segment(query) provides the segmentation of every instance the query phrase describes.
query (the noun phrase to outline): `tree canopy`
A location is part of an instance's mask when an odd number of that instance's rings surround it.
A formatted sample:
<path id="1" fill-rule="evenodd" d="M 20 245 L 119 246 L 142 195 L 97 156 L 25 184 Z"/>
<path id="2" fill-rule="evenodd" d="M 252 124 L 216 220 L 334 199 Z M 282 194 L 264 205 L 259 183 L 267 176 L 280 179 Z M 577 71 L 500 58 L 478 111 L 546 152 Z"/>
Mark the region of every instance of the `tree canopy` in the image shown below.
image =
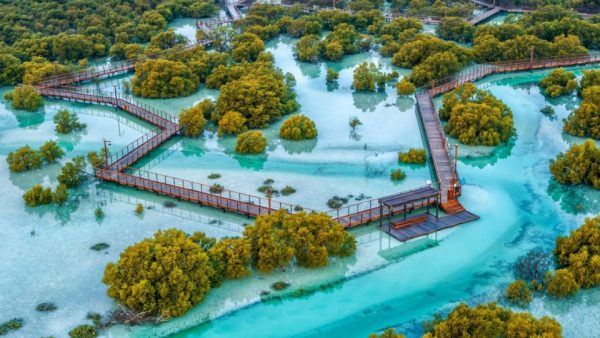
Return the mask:
<path id="1" fill-rule="evenodd" d="M 266 148 L 267 144 L 267 140 L 260 131 L 248 131 L 238 135 L 236 141 L 235 151 L 240 154 L 259 154 L 264 152 Z"/>
<path id="2" fill-rule="evenodd" d="M 206 121 L 206 116 L 210 116 L 210 115 L 214 109 L 214 103 L 209 99 L 200 102 L 192 107 L 181 112 L 179 118 L 179 123 L 182 127 L 182 131 L 185 136 L 194 137 L 200 136 L 203 132 Z"/>
<path id="3" fill-rule="evenodd" d="M 108 287 L 108 295 L 133 310 L 161 316 L 165 318 L 182 315 L 193 306 L 203 300 L 206 294 L 211 288 L 210 280 L 214 271 L 210 264 L 208 254 L 187 235 L 179 230 L 171 229 L 163 231 L 158 231 L 153 238 L 146 239 L 125 249 L 122 253 L 117 263 L 109 263 L 106 267 L 104 274 L 103 281 Z"/>
<path id="4" fill-rule="evenodd" d="M 142 62 L 138 62 L 135 67 L 135 75 L 132 81 L 132 90 L 135 95 L 143 97 L 158 98 L 166 98 L 191 95 L 198 88 L 199 80 L 198 76 L 191 71 L 183 62 L 160 59 L 148 60 Z"/>
<path id="5" fill-rule="evenodd" d="M 282 125 L 280 129 L 280 136 L 282 139 L 295 140 L 299 140 L 312 139 L 316 138 L 318 133 L 316 128 L 314 122 L 304 115 L 300 114 L 289 117 Z"/>
<path id="6" fill-rule="evenodd" d="M 579 228 L 572 231 L 569 236 L 557 237 L 554 252 L 559 267 L 565 269 L 571 273 L 578 286 L 588 288 L 596 286 L 600 284 L 600 216 L 586 219 L 584 223 Z"/>
<path id="7" fill-rule="evenodd" d="M 445 130 L 449 135 L 458 138 L 460 142 L 471 145 L 485 145 L 490 146 L 497 145 L 508 140 L 514 134 L 512 111 L 502 102 L 487 91 L 479 90 L 472 82 L 458 87 L 443 96 L 443 106 L 439 113 L 441 119 L 448 121 Z"/>
<path id="8" fill-rule="evenodd" d="M 513 312 L 507 309 L 502 308 L 494 303 L 489 303 L 476 306 L 472 308 L 465 304 L 460 304 L 453 309 L 446 318 L 435 324 L 433 330 L 425 334 L 424 338 L 483 337 L 505 337 L 509 338 L 526 337 L 537 337 L 558 338 L 562 337 L 562 330 L 560 324 L 555 320 L 545 316 L 539 319 L 537 319 L 528 313 L 520 312 Z"/>
<path id="9" fill-rule="evenodd" d="M 600 151 L 593 140 L 586 140 L 584 143 L 572 145 L 567 152 L 558 154 L 556 158 L 549 163 L 550 171 L 554 179 L 561 184 L 575 185 L 582 184 L 591 186 L 595 189 L 600 189 Z"/>
<path id="10" fill-rule="evenodd" d="M 302 212 L 294 214 L 289 214 L 283 210 L 266 215 L 258 216 L 254 225 L 245 227 L 244 235 L 252 244 L 252 262 L 257 269 L 262 272 L 267 272 L 286 267 L 294 258 L 300 266 L 311 267 L 317 267 L 327 265 L 330 256 L 347 256 L 353 254 L 356 249 L 356 243 L 354 237 L 345 231 L 342 226 L 325 214 L 306 213 Z"/>
<path id="11" fill-rule="evenodd" d="M 594 85 L 583 90 L 583 99 L 579 107 L 572 112 L 564 122 L 563 129 L 566 132 L 573 135 L 581 137 L 591 137 L 595 139 L 600 139 L 600 85 Z"/>
<path id="12" fill-rule="evenodd" d="M 539 83 L 540 87 L 544 88 L 544 94 L 551 97 L 555 97 L 572 93 L 577 87 L 577 83 L 575 78 L 575 74 L 567 71 L 562 68 L 559 68 L 554 70 L 550 73 L 543 79 Z"/>
<path id="13" fill-rule="evenodd" d="M 35 111 L 39 109 L 43 104 L 43 100 L 41 95 L 37 94 L 35 88 L 29 85 L 24 85 L 16 88 L 14 91 L 5 93 L 3 98 L 11 102 L 11 106 L 16 109 L 31 111 Z"/>

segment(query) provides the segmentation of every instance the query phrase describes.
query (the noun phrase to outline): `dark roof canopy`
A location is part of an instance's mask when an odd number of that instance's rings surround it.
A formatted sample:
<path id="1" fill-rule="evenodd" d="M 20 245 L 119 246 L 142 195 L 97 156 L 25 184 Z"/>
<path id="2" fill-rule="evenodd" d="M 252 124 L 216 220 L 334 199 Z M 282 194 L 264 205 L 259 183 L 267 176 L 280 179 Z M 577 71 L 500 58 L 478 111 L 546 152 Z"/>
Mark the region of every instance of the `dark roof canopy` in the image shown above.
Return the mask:
<path id="1" fill-rule="evenodd" d="M 389 207 L 394 207 L 404 205 L 412 202 L 421 200 L 429 198 L 437 195 L 439 191 L 431 186 L 426 186 L 420 188 L 380 198 L 378 200 L 380 203 Z"/>

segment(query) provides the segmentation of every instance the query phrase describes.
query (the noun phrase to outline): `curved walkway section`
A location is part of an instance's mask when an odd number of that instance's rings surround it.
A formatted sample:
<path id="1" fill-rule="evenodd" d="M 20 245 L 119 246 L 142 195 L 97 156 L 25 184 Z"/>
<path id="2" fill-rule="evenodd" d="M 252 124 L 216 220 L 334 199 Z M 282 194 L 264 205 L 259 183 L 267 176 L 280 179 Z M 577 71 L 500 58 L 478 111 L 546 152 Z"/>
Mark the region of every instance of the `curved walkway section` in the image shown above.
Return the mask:
<path id="1" fill-rule="evenodd" d="M 77 88 L 63 86 L 115 75 L 134 70 L 136 59 L 101 68 L 59 76 L 37 84 L 36 89 L 39 94 L 52 98 L 116 107 L 157 127 L 161 131 L 148 133 L 118 152 L 107 157 L 103 165 L 95 169 L 96 178 L 140 189 L 253 217 L 284 209 L 291 213 L 302 210 L 310 212 L 314 210 L 255 196 L 141 170 L 127 170 L 138 160 L 180 132 L 181 128 L 174 116 L 160 112 L 115 94 L 81 92 Z M 416 96 L 419 116 L 422 123 L 429 153 L 434 168 L 439 190 L 435 204 L 440 206 L 447 214 L 441 217 L 430 215 L 426 217 L 419 216 L 417 221 L 406 220 L 406 205 L 403 210 L 405 221 L 410 226 L 396 226 L 389 234 L 403 241 L 461 224 L 479 218 L 464 209 L 456 199 L 461 194 L 460 183 L 437 112 L 433 103 L 433 97 L 447 92 L 464 83 L 480 79 L 490 74 L 517 71 L 588 64 L 600 62 L 599 54 L 578 57 L 546 60 L 530 60 L 480 65 L 441 81 L 430 88 L 419 90 Z M 378 220 L 395 215 L 394 210 L 382 207 L 380 200 L 374 199 L 326 212 L 346 228 Z M 428 200 L 412 202 L 410 211 L 429 206 L 432 202 Z M 210 40 L 203 40 L 196 43 L 205 45 L 210 44 Z"/>

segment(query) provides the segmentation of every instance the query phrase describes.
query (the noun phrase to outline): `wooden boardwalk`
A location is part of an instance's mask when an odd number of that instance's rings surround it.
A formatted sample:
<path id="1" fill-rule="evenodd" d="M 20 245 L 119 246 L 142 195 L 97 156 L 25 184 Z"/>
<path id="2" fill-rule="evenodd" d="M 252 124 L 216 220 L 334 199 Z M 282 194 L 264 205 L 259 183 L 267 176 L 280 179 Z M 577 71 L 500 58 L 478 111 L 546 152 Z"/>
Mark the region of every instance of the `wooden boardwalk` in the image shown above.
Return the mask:
<path id="1" fill-rule="evenodd" d="M 475 25 L 479 24 L 484 21 L 489 19 L 502 11 L 503 11 L 503 9 L 499 7 L 495 7 L 478 15 L 468 20 L 469 24 Z"/>
<path id="2" fill-rule="evenodd" d="M 457 176 L 450 154 L 445 135 L 442 129 L 441 123 L 434 105 L 430 91 L 424 91 L 417 94 L 417 101 L 419 114 L 428 144 L 427 145 L 437 178 L 439 189 L 442 192 L 441 197 L 441 203 L 445 203 L 454 196 L 451 192 L 458 183 Z"/>
<path id="3" fill-rule="evenodd" d="M 96 169 L 96 177 L 105 181 L 113 182 L 118 184 L 152 192 L 166 196 L 228 211 L 252 217 L 268 214 L 277 210 L 284 209 L 291 213 L 294 213 L 294 207 L 289 204 L 281 203 L 272 201 L 270 202 L 265 198 L 224 190 L 221 192 L 213 192 L 209 186 L 194 182 L 158 174 L 144 171 L 137 171 L 133 174 L 124 173 L 116 170 Z"/>
<path id="4" fill-rule="evenodd" d="M 181 128 L 175 117 L 135 102 L 126 97 L 98 92 L 84 92 L 77 88 L 64 86 L 67 85 L 119 74 L 133 70 L 135 66 L 135 60 L 90 70 L 58 76 L 35 85 L 39 94 L 52 98 L 111 106 L 122 110 L 157 127 L 159 131 L 146 134 L 119 151 L 108 156 L 105 164 L 95 169 L 95 175 L 99 179 L 167 196 L 253 217 L 270 213 L 275 210 L 283 209 L 290 213 L 302 210 L 309 212 L 316 211 L 262 197 L 254 196 L 142 170 L 130 169 L 134 163 L 180 132 Z M 548 60 L 523 60 L 512 62 L 480 65 L 441 81 L 431 88 L 420 89 L 417 94 L 418 110 L 441 195 L 441 206 L 449 215 L 438 218 L 430 215 L 426 221 L 403 228 L 389 230 L 393 236 L 403 241 L 421 236 L 476 219 L 477 216 L 465 211 L 456 198 L 460 193 L 460 184 L 439 118 L 432 101 L 433 97 L 447 92 L 462 84 L 496 73 L 587 64 L 600 62 L 600 54 L 579 57 Z M 381 208 L 377 198 L 325 212 L 346 228 L 371 222 L 394 214 L 394 210 Z M 432 204 L 429 200 L 419 205 L 415 204 L 411 208 L 421 208 Z M 233 21 L 241 17 L 231 13 L 236 6 L 232 2 L 230 12 Z M 200 44 L 209 44 L 211 40 L 203 40 Z M 451 207 L 444 209 L 445 204 Z"/>
<path id="5" fill-rule="evenodd" d="M 54 88 L 94 80 L 105 78 L 129 72 L 135 70 L 135 64 L 140 60 L 136 59 L 126 60 L 91 68 L 81 71 L 58 75 L 50 77 L 42 81 L 35 83 L 36 88 L 40 89 L 47 88 Z M 188 45 L 184 48 L 192 48 L 200 45 L 203 46 L 208 46 L 212 44 L 212 39 L 202 39 Z M 146 57 L 151 59 L 160 55 L 160 53 L 155 55 L 147 55 Z"/>
<path id="6" fill-rule="evenodd" d="M 510 62 L 502 62 L 494 64 L 482 64 L 459 73 L 449 78 L 437 82 L 438 84 L 432 88 L 419 90 L 416 96 L 419 116 L 423 125 L 428 144 L 427 145 L 442 196 L 442 208 L 449 212 L 460 212 L 464 209 L 455 198 L 461 194 L 460 181 L 452 160 L 446 138 L 433 102 L 433 97 L 446 93 L 463 84 L 481 79 L 489 75 L 499 73 L 580 65 L 600 63 L 600 54 L 591 54 L 586 56 L 540 60 L 522 60 Z M 450 207 L 444 208 L 445 204 Z"/>
<path id="7" fill-rule="evenodd" d="M 404 242 L 416 238 L 424 236 L 446 229 L 479 219 L 479 217 L 467 211 L 463 211 L 458 213 L 453 214 L 437 218 L 437 217 L 430 215 L 426 215 L 426 220 L 406 227 L 395 228 L 393 223 L 386 223 L 382 226 L 382 230 L 400 241 Z"/>

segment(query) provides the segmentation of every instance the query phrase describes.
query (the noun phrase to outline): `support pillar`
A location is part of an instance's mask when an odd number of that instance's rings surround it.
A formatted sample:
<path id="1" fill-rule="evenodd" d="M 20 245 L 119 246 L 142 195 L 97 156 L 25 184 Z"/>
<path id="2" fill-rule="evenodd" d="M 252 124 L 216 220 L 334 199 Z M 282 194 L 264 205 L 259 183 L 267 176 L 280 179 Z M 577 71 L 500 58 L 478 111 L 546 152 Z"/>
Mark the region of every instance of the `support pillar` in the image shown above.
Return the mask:
<path id="1" fill-rule="evenodd" d="M 533 45 L 530 49 L 530 70 L 534 69 L 533 68 L 534 51 L 534 48 Z"/>
<path id="2" fill-rule="evenodd" d="M 379 218 L 380 222 L 380 228 L 382 228 L 383 222 L 382 224 L 383 220 L 383 206 L 381 202 L 379 202 L 380 216 Z"/>
<path id="3" fill-rule="evenodd" d="M 389 212 L 388 213 L 388 231 L 391 232 L 391 224 L 392 224 L 391 220 L 392 216 L 392 211 L 393 211 L 388 205 L 387 207 Z"/>

